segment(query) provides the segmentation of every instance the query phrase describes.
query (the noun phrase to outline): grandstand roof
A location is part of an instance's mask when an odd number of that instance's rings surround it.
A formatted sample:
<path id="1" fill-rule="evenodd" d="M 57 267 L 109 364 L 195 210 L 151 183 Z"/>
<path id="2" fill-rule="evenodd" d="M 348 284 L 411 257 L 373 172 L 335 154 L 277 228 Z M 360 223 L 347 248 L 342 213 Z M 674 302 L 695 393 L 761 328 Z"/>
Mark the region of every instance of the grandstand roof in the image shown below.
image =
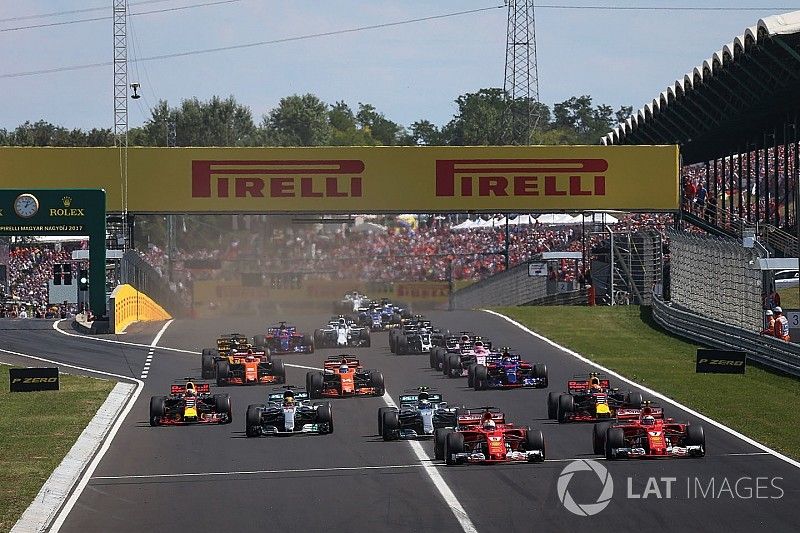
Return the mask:
<path id="1" fill-rule="evenodd" d="M 601 143 L 607 145 L 636 144 L 680 144 L 685 164 L 709 160 L 730 154 L 747 143 L 762 143 L 763 132 L 775 130 L 778 144 L 782 144 L 784 123 L 800 111 L 800 10 L 786 14 L 771 16 L 761 19 L 696 67 L 667 87 L 663 92 L 602 138 Z"/>

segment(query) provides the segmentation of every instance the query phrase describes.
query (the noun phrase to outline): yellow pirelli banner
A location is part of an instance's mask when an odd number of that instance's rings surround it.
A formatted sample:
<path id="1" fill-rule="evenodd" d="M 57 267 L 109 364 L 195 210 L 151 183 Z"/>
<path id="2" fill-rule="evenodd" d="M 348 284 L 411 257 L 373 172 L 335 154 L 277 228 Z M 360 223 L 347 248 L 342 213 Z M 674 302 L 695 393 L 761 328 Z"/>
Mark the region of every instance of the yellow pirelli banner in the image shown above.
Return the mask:
<path id="1" fill-rule="evenodd" d="M 665 211 L 679 208 L 679 155 L 677 146 L 512 146 L 504 147 L 325 147 L 303 148 L 128 148 L 127 202 L 129 211 L 144 213 L 339 213 L 374 212 L 525 211 L 594 210 Z M 123 198 L 119 150 L 112 148 L 7 148 L 0 148 L 0 179 L 6 188 L 105 188 L 110 212 L 122 210 Z"/>

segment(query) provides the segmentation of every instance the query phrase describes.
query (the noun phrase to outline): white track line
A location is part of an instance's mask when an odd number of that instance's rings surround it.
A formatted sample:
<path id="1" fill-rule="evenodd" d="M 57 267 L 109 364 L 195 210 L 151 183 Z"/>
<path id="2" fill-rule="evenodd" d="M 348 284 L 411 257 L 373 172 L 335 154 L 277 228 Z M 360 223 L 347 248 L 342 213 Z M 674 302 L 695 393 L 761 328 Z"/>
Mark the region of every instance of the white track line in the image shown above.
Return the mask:
<path id="1" fill-rule="evenodd" d="M 431 458 L 426 454 L 420 442 L 415 440 L 409 440 L 408 442 L 436 489 L 448 505 L 465 533 L 477 533 L 477 529 L 451 489 L 447 484 L 434 464 L 430 462 Z M 391 397 L 388 391 L 387 390 L 382 398 L 386 406 L 397 408 L 396 404 Z"/>
<path id="2" fill-rule="evenodd" d="M 167 347 L 159 347 L 142 343 L 129 342 L 112 339 L 98 338 L 80 334 L 72 333 L 61 329 L 57 325 L 68 319 L 64 319 L 53 322 L 53 329 L 59 333 L 66 336 L 78 338 L 83 340 L 87 340 L 106 343 L 145 348 L 155 348 L 158 350 L 175 352 L 189 354 L 200 354 L 200 352 L 189 350 Z M 171 323 L 172 319 L 168 322 Z"/>
<path id="3" fill-rule="evenodd" d="M 159 479 L 205 477 L 275 474 L 296 473 L 313 473 L 322 472 L 383 470 L 424 468 L 427 464 L 417 463 L 412 464 L 382 465 L 347 467 L 337 467 L 265 470 L 231 471 L 191 472 L 162 474 L 103 476 L 93 476 L 91 480 L 118 480 L 141 479 Z M 730 453 L 711 456 L 706 457 L 753 456 L 766 456 L 771 454 L 764 452 L 753 452 L 749 453 Z M 585 459 L 585 457 L 576 458 L 554 459 L 546 459 L 545 462 L 554 463 L 570 462 Z M 444 463 L 431 463 L 429 459 L 425 459 L 431 467 L 438 468 L 448 468 Z M 605 461 L 603 457 L 597 457 L 592 460 Z"/>
<path id="4" fill-rule="evenodd" d="M 62 508 L 52 525 L 50 531 L 52 533 L 57 533 L 81 495 L 93 473 L 96 469 L 103 457 L 110 447 L 115 436 L 144 388 L 144 382 L 138 379 L 87 369 L 81 369 L 135 381 L 138 386 L 107 436 L 102 446 L 86 470 L 72 493 L 66 503 Z M 151 345 L 153 348 L 172 322 L 171 320 L 165 323 L 154 339 Z M 64 366 L 79 368 L 72 365 L 64 364 Z"/>
<path id="5" fill-rule="evenodd" d="M 520 323 L 500 313 L 486 309 L 481 310 L 501 318 L 516 326 L 527 333 L 545 342 L 569 355 L 625 382 L 636 387 L 649 394 L 675 406 L 700 419 L 734 436 L 795 467 L 800 468 L 800 462 L 790 458 L 783 454 L 766 446 L 739 432 L 688 407 L 656 391 L 644 386 L 573 351 L 539 334 Z"/>
<path id="6" fill-rule="evenodd" d="M 99 476 L 91 478 L 94 480 L 109 480 L 142 479 L 178 478 L 189 477 L 205 477 L 247 475 L 272 474 L 297 473 L 331 472 L 342 471 L 357 471 L 370 470 L 393 469 L 422 468 L 424 466 L 418 463 L 412 464 L 374 466 L 340 467 L 293 469 L 264 470 L 242 471 L 182 473 L 168 474 L 136 475 L 110 476 Z"/>

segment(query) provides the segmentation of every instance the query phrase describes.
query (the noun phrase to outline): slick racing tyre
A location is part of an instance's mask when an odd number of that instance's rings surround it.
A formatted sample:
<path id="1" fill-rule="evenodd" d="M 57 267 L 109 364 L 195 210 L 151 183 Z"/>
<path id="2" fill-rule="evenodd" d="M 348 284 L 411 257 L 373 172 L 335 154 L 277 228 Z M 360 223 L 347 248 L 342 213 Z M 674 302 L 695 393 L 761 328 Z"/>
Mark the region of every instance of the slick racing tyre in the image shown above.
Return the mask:
<path id="1" fill-rule="evenodd" d="M 548 418 L 552 420 L 557 420 L 558 405 L 559 397 L 559 393 L 555 392 L 550 392 L 548 395 L 547 406 Z"/>
<path id="2" fill-rule="evenodd" d="M 384 433 L 383 422 L 383 417 L 385 412 L 395 409 L 390 407 L 379 407 L 378 410 L 378 435 L 382 437 Z"/>
<path id="3" fill-rule="evenodd" d="M 434 455 L 436 460 L 443 460 L 445 457 L 445 447 L 447 435 L 453 432 L 453 430 L 446 428 L 437 428 L 434 432 Z"/>
<path id="4" fill-rule="evenodd" d="M 616 459 L 616 454 L 612 451 L 615 449 L 621 448 L 625 446 L 624 433 L 623 429 L 611 427 L 607 430 L 605 442 L 605 452 L 607 461 Z"/>
<path id="5" fill-rule="evenodd" d="M 308 372 L 306 378 L 306 389 L 311 399 L 317 399 L 322 398 L 323 387 L 324 383 L 324 378 L 322 372 Z"/>
<path id="6" fill-rule="evenodd" d="M 253 338 L 253 344 L 256 349 L 265 349 L 267 345 L 266 336 L 264 335 L 255 335 Z"/>
<path id="7" fill-rule="evenodd" d="M 214 356 L 214 352 L 210 349 L 203 349 L 201 359 L 201 375 L 202 379 L 213 379 L 215 370 Z"/>
<path id="8" fill-rule="evenodd" d="M 643 399 L 641 392 L 630 392 L 627 396 L 626 401 L 627 405 L 631 408 L 638 409 L 642 407 Z"/>
<path id="9" fill-rule="evenodd" d="M 228 394 L 216 394 L 213 396 L 216 408 L 216 412 L 222 414 L 222 413 L 227 414 L 227 421 L 223 423 L 227 424 L 232 422 L 232 407 L 230 398 Z"/>
<path id="10" fill-rule="evenodd" d="M 166 402 L 164 397 L 152 396 L 150 402 L 150 407 L 149 411 L 150 415 L 150 426 L 156 426 L 160 425 L 160 419 L 164 416 L 166 411 L 165 406 Z"/>
<path id="11" fill-rule="evenodd" d="M 282 384 L 286 382 L 286 373 L 284 364 L 281 359 L 276 359 L 272 361 L 271 374 L 277 378 L 276 382 Z"/>
<path id="12" fill-rule="evenodd" d="M 455 465 L 459 462 L 453 458 L 453 454 L 464 452 L 464 436 L 462 433 L 452 432 L 447 434 L 445 440 L 445 461 L 447 465 Z"/>
<path id="13" fill-rule="evenodd" d="M 264 405 L 252 404 L 248 406 L 246 413 L 246 437 L 256 437 L 261 435 L 261 414 L 264 408 Z"/>
<path id="14" fill-rule="evenodd" d="M 318 407 L 317 414 L 316 423 L 321 424 L 328 423 L 328 431 L 320 431 L 321 434 L 329 434 L 333 433 L 334 425 L 331 404 L 327 402 Z"/>
<path id="15" fill-rule="evenodd" d="M 446 375 L 450 378 L 456 378 L 462 375 L 461 361 L 458 354 L 449 354 L 447 361 L 447 370 Z"/>
<path id="16" fill-rule="evenodd" d="M 467 377 L 468 387 L 473 389 L 474 385 L 474 380 L 476 364 L 470 364 L 468 367 Z"/>
<path id="17" fill-rule="evenodd" d="M 383 412 L 383 432 L 382 436 L 384 441 L 391 441 L 397 439 L 397 433 L 400 428 L 398 412 L 393 410 Z"/>
<path id="18" fill-rule="evenodd" d="M 702 425 L 688 425 L 687 428 L 686 445 L 696 445 L 701 446 L 701 453 L 697 456 L 704 456 L 706 452 L 704 429 Z"/>
<path id="19" fill-rule="evenodd" d="M 227 381 L 230 376 L 230 368 L 228 360 L 219 360 L 216 364 L 216 382 L 217 386 L 223 386 L 227 385 Z"/>
<path id="20" fill-rule="evenodd" d="M 382 396 L 385 394 L 385 390 L 384 377 L 382 373 L 378 371 L 371 371 L 369 381 L 371 387 L 375 388 L 375 396 Z"/>
<path id="21" fill-rule="evenodd" d="M 540 379 L 544 382 L 539 387 L 544 388 L 548 387 L 548 378 L 547 369 L 545 364 L 533 364 L 533 377 Z"/>
<path id="22" fill-rule="evenodd" d="M 534 430 L 529 427 L 527 429 L 525 440 L 522 442 L 526 451 L 541 451 L 542 456 L 541 458 L 542 462 L 545 458 L 545 441 L 541 430 Z"/>
<path id="23" fill-rule="evenodd" d="M 557 419 L 559 423 L 563 423 L 568 421 L 571 414 L 575 412 L 574 401 L 574 397 L 569 394 L 560 394 L 558 402 L 558 406 Z"/>
<path id="24" fill-rule="evenodd" d="M 473 387 L 476 391 L 485 389 L 488 378 L 488 370 L 486 366 L 480 364 L 475 366 L 475 372 L 473 380 Z"/>
<path id="25" fill-rule="evenodd" d="M 592 438 L 593 444 L 593 450 L 594 454 L 601 455 L 605 453 L 605 440 L 607 431 L 611 426 L 611 422 L 598 422 L 593 427 L 593 434 Z"/>

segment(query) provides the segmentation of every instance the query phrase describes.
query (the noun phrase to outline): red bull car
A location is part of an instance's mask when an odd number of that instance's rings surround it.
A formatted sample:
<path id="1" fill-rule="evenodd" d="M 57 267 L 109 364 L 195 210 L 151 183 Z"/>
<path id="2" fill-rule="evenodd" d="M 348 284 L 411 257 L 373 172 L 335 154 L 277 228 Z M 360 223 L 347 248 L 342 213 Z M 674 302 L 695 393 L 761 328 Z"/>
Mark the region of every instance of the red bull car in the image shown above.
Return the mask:
<path id="1" fill-rule="evenodd" d="M 169 396 L 152 396 L 150 402 L 150 426 L 201 424 L 226 424 L 232 422 L 232 412 L 229 394 L 209 394 L 209 383 L 196 383 L 189 381 L 183 385 L 172 384 Z"/>
<path id="2" fill-rule="evenodd" d="M 258 348 L 262 348 L 273 354 L 313 353 L 315 348 L 314 339 L 309 335 L 304 335 L 298 332 L 295 326 L 289 325 L 285 322 L 281 321 L 277 325 L 269 327 L 265 335 L 255 335 L 253 344 Z"/>
<path id="3" fill-rule="evenodd" d="M 434 436 L 434 451 L 436 459 L 444 459 L 447 465 L 454 465 L 468 463 L 479 463 L 483 464 L 517 462 L 543 462 L 545 458 L 545 442 L 541 431 L 506 423 L 505 414 L 494 408 L 486 407 L 478 409 L 470 409 L 458 415 L 458 426 L 454 429 L 436 429 Z"/>
<path id="4" fill-rule="evenodd" d="M 381 372 L 374 370 L 365 370 L 358 359 L 350 355 L 330 356 L 325 362 L 323 371 L 308 372 L 306 378 L 306 389 L 311 399 L 316 399 L 324 397 L 340 397 L 368 395 L 373 396 L 381 396 L 385 393 L 384 378 Z"/>
<path id="5" fill-rule="evenodd" d="M 650 406 L 647 401 L 642 409 L 620 409 L 617 414 L 618 422 L 596 424 L 593 433 L 593 449 L 596 454 L 604 454 L 608 460 L 624 458 L 703 457 L 706 451 L 703 425 L 678 422 L 671 418 L 664 418 L 663 408 Z"/>
<path id="6" fill-rule="evenodd" d="M 630 408 L 637 409 L 641 408 L 643 400 L 641 393 L 637 392 L 623 392 L 616 388 L 611 388 L 609 380 L 596 373 L 591 373 L 587 376 L 577 376 L 568 381 L 566 393 L 549 392 L 547 406 L 549 419 L 557 419 L 559 423 L 602 420 L 615 418 L 618 410 L 622 408 Z"/>

